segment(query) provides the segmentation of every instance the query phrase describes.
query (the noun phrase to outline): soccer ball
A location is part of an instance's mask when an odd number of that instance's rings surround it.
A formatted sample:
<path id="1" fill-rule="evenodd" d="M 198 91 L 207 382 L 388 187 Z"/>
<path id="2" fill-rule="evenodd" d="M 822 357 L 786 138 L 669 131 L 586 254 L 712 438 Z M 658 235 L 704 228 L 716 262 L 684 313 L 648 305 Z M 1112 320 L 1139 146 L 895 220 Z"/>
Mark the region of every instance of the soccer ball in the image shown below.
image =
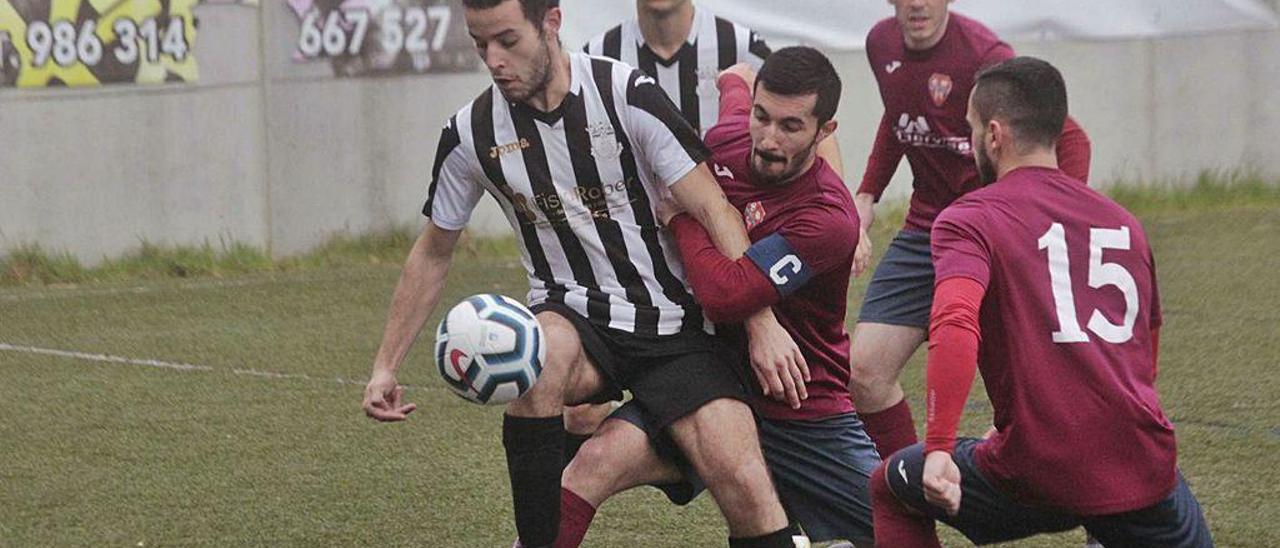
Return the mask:
<path id="1" fill-rule="evenodd" d="M 438 370 L 447 385 L 460 397 L 476 403 L 497 405 L 511 402 L 526 392 L 540 375 L 546 355 L 545 335 L 531 311 L 517 301 L 501 295 L 481 294 L 464 299 L 450 310 L 437 329 L 435 355 Z"/>

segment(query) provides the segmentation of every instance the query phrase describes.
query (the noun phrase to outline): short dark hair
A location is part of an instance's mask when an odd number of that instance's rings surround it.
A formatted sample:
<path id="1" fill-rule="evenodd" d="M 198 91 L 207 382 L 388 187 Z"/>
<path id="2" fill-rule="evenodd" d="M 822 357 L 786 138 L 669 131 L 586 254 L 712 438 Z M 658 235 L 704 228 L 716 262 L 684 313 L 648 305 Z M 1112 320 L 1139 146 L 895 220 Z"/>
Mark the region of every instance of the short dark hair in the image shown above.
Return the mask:
<path id="1" fill-rule="evenodd" d="M 549 9 L 559 6 L 560 0 L 514 0 L 520 3 L 524 16 L 536 27 L 540 29 L 544 18 Z M 464 7 L 468 9 L 480 10 L 491 9 L 503 3 L 508 0 L 462 0 Z"/>
<path id="2" fill-rule="evenodd" d="M 994 118 L 999 118 L 1010 126 L 1019 144 L 1053 147 L 1062 131 L 1068 112 L 1067 94 L 1063 78 L 1059 71 L 1048 62 L 1032 57 L 1023 56 L 1013 58 L 980 71 L 976 78 L 972 98 L 974 108 L 981 123 L 985 125 Z"/>
<path id="3" fill-rule="evenodd" d="M 837 109 L 841 94 L 841 80 L 830 60 L 818 50 L 805 46 L 795 46 L 779 49 L 768 56 L 756 77 L 756 86 L 762 85 L 771 93 L 788 96 L 817 94 L 817 98 L 813 111 L 820 124 L 832 120 Z"/>

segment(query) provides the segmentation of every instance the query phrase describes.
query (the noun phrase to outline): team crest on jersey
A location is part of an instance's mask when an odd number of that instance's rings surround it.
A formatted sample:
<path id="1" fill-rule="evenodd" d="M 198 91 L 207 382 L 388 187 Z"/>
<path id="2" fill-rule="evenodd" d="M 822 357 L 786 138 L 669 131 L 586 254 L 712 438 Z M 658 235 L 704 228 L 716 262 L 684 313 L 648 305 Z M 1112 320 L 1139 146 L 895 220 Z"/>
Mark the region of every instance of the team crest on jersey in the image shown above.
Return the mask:
<path id="1" fill-rule="evenodd" d="M 613 160 L 619 158 L 623 150 L 622 143 L 618 140 L 611 123 L 606 120 L 589 124 L 588 131 L 590 138 L 593 156 L 601 160 Z"/>
<path id="2" fill-rule="evenodd" d="M 746 205 L 743 214 L 747 229 L 750 230 L 761 223 L 766 216 L 766 212 L 761 202 L 755 201 Z"/>
<path id="3" fill-rule="evenodd" d="M 928 89 L 933 102 L 936 106 L 941 107 L 946 101 L 953 88 L 953 82 L 950 76 L 938 73 L 935 73 L 930 76 L 928 83 Z"/>

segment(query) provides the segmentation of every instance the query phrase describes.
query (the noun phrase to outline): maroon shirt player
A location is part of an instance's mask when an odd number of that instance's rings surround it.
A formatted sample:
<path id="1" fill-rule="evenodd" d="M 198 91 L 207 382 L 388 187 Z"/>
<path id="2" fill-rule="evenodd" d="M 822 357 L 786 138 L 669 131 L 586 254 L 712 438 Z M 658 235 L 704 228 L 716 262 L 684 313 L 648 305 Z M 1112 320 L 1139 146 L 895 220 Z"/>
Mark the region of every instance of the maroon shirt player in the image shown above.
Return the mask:
<path id="1" fill-rule="evenodd" d="M 853 339 L 853 381 L 850 386 L 855 403 L 882 456 L 916 442 L 912 416 L 897 379 L 909 358 L 926 338 L 935 271 L 929 257 L 929 231 L 935 216 L 955 200 L 981 186 L 970 146 L 970 131 L 965 121 L 965 110 L 976 72 L 1014 56 L 1013 50 L 981 23 L 948 10 L 948 0 L 892 0 L 897 15 L 876 24 L 867 37 L 867 54 L 885 108 L 860 188 L 854 196 L 864 231 L 856 263 L 865 266 L 872 248 L 865 234 L 874 220 L 873 203 L 879 200 L 904 155 L 909 163 L 914 181 L 906 224 L 890 244 L 876 270 L 864 297 Z M 1067 174 L 1082 181 L 1088 178 L 1090 151 L 1088 137 L 1069 117 L 1056 147 L 1059 164 Z"/>
<path id="2" fill-rule="evenodd" d="M 940 211 L 961 196 L 980 187 L 969 142 L 970 131 L 965 121 L 965 111 L 974 77 L 979 70 L 1016 56 L 1013 49 L 980 22 L 956 13 L 948 13 L 943 36 L 934 47 L 921 50 L 908 47 L 897 18 L 880 21 L 867 36 L 867 54 L 885 108 L 858 194 L 878 201 L 905 155 L 915 181 L 904 229 L 927 232 Z M 1089 142 L 1081 127 L 1069 117 L 1056 147 L 1060 169 L 1078 180 L 1087 181 L 1090 156 Z"/>
<path id="3" fill-rule="evenodd" d="M 807 379 L 775 374 L 752 359 L 752 369 L 762 391 L 751 402 L 762 418 L 759 429 L 772 479 L 789 512 L 813 541 L 848 539 L 869 547 L 872 541 L 869 475 L 880 459 L 853 409 L 848 390 L 850 341 L 844 325 L 848 288 L 859 225 L 852 199 L 839 174 L 818 153 L 837 124 L 832 119 L 839 96 L 839 78 L 829 60 L 813 48 L 783 48 L 767 59 L 753 88 L 751 72 L 742 65 L 719 78 L 720 104 L 719 121 L 704 138 L 713 155 L 710 164 L 729 202 L 743 214 L 752 244 L 743 257 L 732 261 L 715 248 L 706 231 L 667 202 L 658 208 L 659 218 L 666 220 L 679 245 L 687 278 L 708 319 L 716 321 L 728 347 L 758 351 L 774 341 L 744 340 L 733 324 L 770 306 L 808 364 Z M 685 504 L 701 491 L 701 480 L 673 448 L 667 435 L 653 428 L 642 406 L 626 403 L 602 426 L 565 470 L 560 535 L 555 548 L 577 547 L 597 507 L 612 494 L 643 483 L 657 485 L 677 504 Z"/>
<path id="4" fill-rule="evenodd" d="M 1129 212 L 1059 169 L 1053 148 L 1068 109 L 1062 76 L 1045 61 L 1024 57 L 1011 60 L 981 73 L 968 109 L 978 169 L 989 186 L 965 195 L 941 213 L 933 224 L 932 245 L 938 280 L 932 314 L 927 379 L 928 423 L 926 442 L 892 454 L 873 479 L 877 541 L 891 546 L 938 546 L 932 518 L 944 519 L 976 543 L 1002 542 L 1082 525 L 1105 546 L 1212 546 L 1198 503 L 1177 472 L 1174 430 L 1162 411 L 1155 390 L 1157 334 L 1162 321 L 1152 253 L 1140 222 Z M 976 369 L 980 368 L 995 415 L 996 431 L 985 440 L 956 440 L 956 430 Z"/>
<path id="5" fill-rule="evenodd" d="M 681 250 L 691 284 L 709 319 L 719 322 L 740 322 L 761 307 L 773 306 L 780 324 L 791 334 L 806 360 L 812 378 L 804 384 L 808 396 L 798 408 L 773 398 L 760 398 L 755 407 L 763 417 L 780 420 L 817 419 L 854 411 L 848 391 L 850 339 L 844 325 L 850 269 L 859 225 L 852 199 L 840 176 L 821 158 L 815 158 L 811 168 L 782 185 L 763 184 L 752 177 L 752 140 L 748 127 L 751 110 L 751 90 L 741 78 L 725 77 L 720 83 L 723 119 L 704 138 L 712 153 L 713 170 L 730 203 L 743 213 L 753 247 L 734 265 L 709 244 L 708 233 L 691 224 L 689 216 L 677 216 L 670 224 Z M 732 286 L 733 292 L 717 289 Z"/>

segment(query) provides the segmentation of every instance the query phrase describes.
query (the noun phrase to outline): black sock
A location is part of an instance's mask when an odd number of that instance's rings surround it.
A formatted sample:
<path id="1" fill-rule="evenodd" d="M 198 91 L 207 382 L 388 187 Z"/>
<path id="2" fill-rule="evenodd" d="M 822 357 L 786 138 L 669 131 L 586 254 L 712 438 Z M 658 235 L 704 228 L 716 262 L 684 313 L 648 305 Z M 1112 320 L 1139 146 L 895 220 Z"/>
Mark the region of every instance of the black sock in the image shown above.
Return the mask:
<path id="1" fill-rule="evenodd" d="M 729 538 L 729 544 L 731 548 L 794 548 L 795 545 L 792 537 L 801 534 L 800 530 L 796 524 L 793 523 L 780 530 L 760 536 L 750 537 Z"/>
<path id="2" fill-rule="evenodd" d="M 562 415 L 535 418 L 517 417 L 504 414 L 503 435 L 513 499 L 518 537 L 525 547 L 534 548 L 553 544 L 558 534 L 560 498 L 560 484 L 563 467 L 563 450 L 565 435 Z"/>
<path id="3" fill-rule="evenodd" d="M 582 446 L 591 436 L 591 434 L 578 434 L 566 431 L 566 433 L 563 450 L 563 462 L 567 465 L 574 457 Z"/>

